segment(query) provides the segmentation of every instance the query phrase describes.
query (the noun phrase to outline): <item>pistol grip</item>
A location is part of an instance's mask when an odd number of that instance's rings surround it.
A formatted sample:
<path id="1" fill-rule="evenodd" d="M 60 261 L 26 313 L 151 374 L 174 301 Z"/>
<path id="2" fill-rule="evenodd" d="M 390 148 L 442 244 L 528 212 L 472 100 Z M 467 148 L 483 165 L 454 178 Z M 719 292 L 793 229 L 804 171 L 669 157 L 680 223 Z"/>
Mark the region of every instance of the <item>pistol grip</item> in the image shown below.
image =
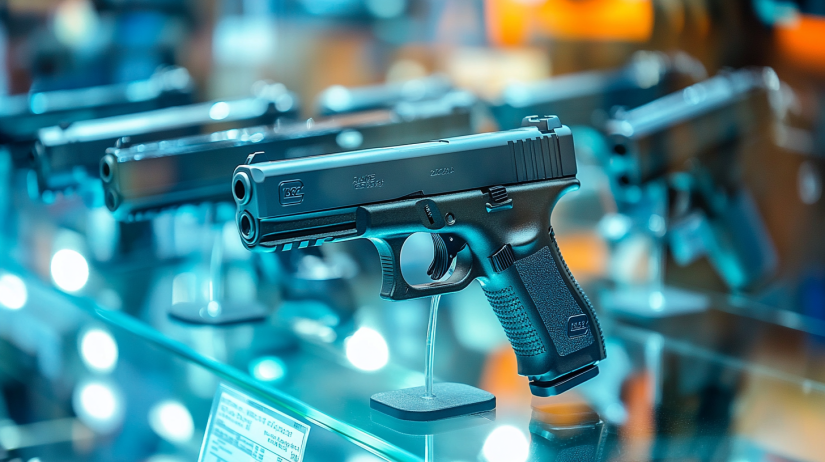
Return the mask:
<path id="1" fill-rule="evenodd" d="M 511 263 L 493 274 L 487 274 L 483 284 L 485 293 L 508 337 L 516 354 L 520 374 L 530 377 L 532 394 L 546 396 L 558 394 L 596 375 L 596 363 L 606 357 L 602 333 L 593 308 L 569 270 L 561 255 L 551 228 L 549 234 L 542 238 L 537 251 L 527 255 L 512 254 Z"/>

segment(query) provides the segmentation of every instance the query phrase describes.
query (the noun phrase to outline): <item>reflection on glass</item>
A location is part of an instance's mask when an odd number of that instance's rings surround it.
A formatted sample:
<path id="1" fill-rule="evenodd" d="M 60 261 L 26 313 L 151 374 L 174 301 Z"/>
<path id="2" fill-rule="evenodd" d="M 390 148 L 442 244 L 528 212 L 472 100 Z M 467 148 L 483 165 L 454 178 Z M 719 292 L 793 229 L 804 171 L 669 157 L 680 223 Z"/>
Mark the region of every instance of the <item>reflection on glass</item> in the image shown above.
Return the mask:
<path id="1" fill-rule="evenodd" d="M 664 306 L 664 297 L 662 291 L 654 291 L 649 296 L 649 300 L 650 308 L 655 311 L 661 311 Z"/>
<path id="2" fill-rule="evenodd" d="M 118 347 L 113 337 L 107 332 L 98 328 L 88 330 L 82 335 L 79 346 L 81 357 L 85 365 L 90 369 L 97 372 L 104 373 L 110 372 L 115 368 L 118 358 Z"/>
<path id="3" fill-rule="evenodd" d="M 293 324 L 293 330 L 298 334 L 304 337 L 316 339 L 326 343 L 331 343 L 336 339 L 337 335 L 331 327 L 318 321 L 311 319 L 298 319 Z"/>
<path id="4" fill-rule="evenodd" d="M 186 443 L 192 438 L 194 431 L 194 425 L 192 416 L 186 407 L 178 401 L 170 400 L 159 402 L 150 409 L 149 416 L 150 427 L 162 438 L 173 443 Z"/>
<path id="5" fill-rule="evenodd" d="M 229 104 L 225 102 L 215 102 L 210 109 L 209 114 L 210 118 L 214 120 L 222 120 L 229 116 L 230 109 Z"/>
<path id="6" fill-rule="evenodd" d="M 383 460 L 375 456 L 368 454 L 355 454 L 346 459 L 346 462 L 377 462 Z"/>
<path id="7" fill-rule="evenodd" d="M 389 357 L 389 353 L 387 343 L 381 334 L 372 329 L 363 326 L 345 341 L 346 351 L 346 355 L 348 359 L 356 368 L 367 371 L 374 371 L 382 368 L 387 364 Z"/>
<path id="8" fill-rule="evenodd" d="M 68 292 L 76 292 L 84 287 L 89 277 L 89 268 L 86 260 L 79 252 L 69 249 L 62 249 L 55 253 L 52 258 L 50 268 L 52 277 L 55 284 L 61 289 Z"/>
<path id="9" fill-rule="evenodd" d="M 269 382 L 277 382 L 283 379 L 286 374 L 286 366 L 280 358 L 270 356 L 266 356 L 255 360 L 250 365 L 250 372 L 258 380 Z"/>
<path id="10" fill-rule="evenodd" d="M 21 278 L 11 274 L 5 274 L 0 277 L 0 305 L 6 308 L 14 310 L 22 308 L 26 303 L 28 296 L 25 284 Z"/>
<path id="11" fill-rule="evenodd" d="M 486 439 L 482 449 L 483 458 L 488 462 L 522 462 L 526 461 L 529 453 L 528 440 L 520 430 L 513 426 L 507 425 L 496 427 Z"/>

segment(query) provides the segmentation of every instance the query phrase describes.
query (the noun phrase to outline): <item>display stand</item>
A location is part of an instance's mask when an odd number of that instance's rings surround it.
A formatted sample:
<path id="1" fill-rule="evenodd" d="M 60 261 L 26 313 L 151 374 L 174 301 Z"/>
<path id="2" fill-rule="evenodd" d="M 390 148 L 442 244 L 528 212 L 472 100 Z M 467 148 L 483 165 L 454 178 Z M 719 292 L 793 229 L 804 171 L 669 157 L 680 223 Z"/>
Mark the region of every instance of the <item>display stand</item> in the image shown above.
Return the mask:
<path id="1" fill-rule="evenodd" d="M 660 318 L 683 315 L 708 309 L 707 298 L 693 292 L 665 285 L 664 277 L 666 261 L 666 230 L 670 229 L 665 217 L 668 215 L 668 188 L 664 181 L 650 183 L 636 192 L 638 196 L 632 203 L 619 201 L 623 205 L 619 207 L 623 215 L 628 217 L 629 222 L 619 226 L 602 226 L 605 239 L 611 243 L 611 268 L 615 262 L 622 262 L 626 259 L 618 251 L 619 246 L 626 244 L 633 238 L 641 238 L 650 243 L 646 265 L 648 269 L 647 280 L 633 283 L 620 281 L 613 287 L 603 289 L 600 294 L 600 305 L 607 311 L 645 318 Z M 617 274 L 624 274 L 628 269 L 616 267 L 609 270 Z M 628 194 L 624 194 L 619 197 L 626 198 Z M 625 228 L 622 232 L 615 231 Z"/>
<path id="2" fill-rule="evenodd" d="M 237 301 L 229 300 L 224 297 L 224 282 L 225 277 L 223 261 L 223 248 L 222 223 L 217 222 L 211 218 L 213 212 L 211 209 L 207 220 L 211 225 L 213 240 L 209 263 L 209 288 L 208 299 L 204 301 L 184 302 L 175 303 L 168 310 L 170 317 L 180 321 L 192 324 L 219 325 L 254 322 L 265 319 L 269 314 L 265 306 L 255 301 Z"/>
<path id="3" fill-rule="evenodd" d="M 424 422 L 445 419 L 490 411 L 495 408 L 495 396 L 487 392 L 465 384 L 455 383 L 433 383 L 433 371 L 437 315 L 441 295 L 432 296 L 427 336 L 427 350 L 425 364 L 425 382 L 424 386 L 378 393 L 371 397 L 370 404 L 372 409 L 402 420 Z"/>

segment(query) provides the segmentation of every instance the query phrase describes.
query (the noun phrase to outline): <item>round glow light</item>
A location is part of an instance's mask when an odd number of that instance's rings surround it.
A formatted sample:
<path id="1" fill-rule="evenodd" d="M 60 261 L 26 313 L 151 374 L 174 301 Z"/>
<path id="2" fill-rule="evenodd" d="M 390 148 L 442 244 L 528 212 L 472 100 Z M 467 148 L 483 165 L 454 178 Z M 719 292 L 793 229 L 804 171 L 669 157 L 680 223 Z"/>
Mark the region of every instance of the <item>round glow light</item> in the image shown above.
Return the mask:
<path id="1" fill-rule="evenodd" d="M 254 377 L 259 380 L 269 382 L 277 382 L 284 378 L 286 374 L 286 367 L 284 363 L 280 358 L 274 357 L 262 357 L 252 362 L 250 366 L 251 372 Z"/>
<path id="2" fill-rule="evenodd" d="M 352 97 L 350 94 L 349 90 L 344 87 L 339 85 L 335 85 L 325 90 L 321 97 L 322 100 L 328 108 L 334 111 L 342 111 L 348 109 L 352 102 Z"/>
<path id="3" fill-rule="evenodd" d="M 485 460 L 489 462 L 523 462 L 527 460 L 529 453 L 529 449 L 528 440 L 520 430 L 512 426 L 506 425 L 497 428 L 490 433 L 485 441 L 482 449 L 482 453 Z"/>
<path id="4" fill-rule="evenodd" d="M 76 292 L 85 286 L 89 276 L 89 268 L 86 260 L 79 252 L 69 249 L 63 249 L 55 253 L 51 261 L 51 275 L 56 285 L 61 289 L 68 292 Z"/>
<path id="5" fill-rule="evenodd" d="M 120 393 L 113 385 L 99 381 L 92 381 L 80 384 L 74 390 L 72 403 L 75 413 L 80 421 L 92 430 L 100 434 L 108 434 L 118 429 L 123 420 L 124 414 L 124 405 Z"/>
<path id="6" fill-rule="evenodd" d="M 9 309 L 16 310 L 21 308 L 26 304 L 27 298 L 27 290 L 25 284 L 21 278 L 11 274 L 5 274 L 0 277 L 0 305 Z"/>
<path id="7" fill-rule="evenodd" d="M 82 336 L 79 347 L 82 359 L 88 368 L 98 372 L 105 373 L 111 372 L 115 368 L 118 358 L 118 347 L 113 337 L 107 332 L 103 330 L 95 328 L 89 330 Z"/>
<path id="8" fill-rule="evenodd" d="M 649 294 L 649 304 L 651 309 L 655 311 L 660 311 L 664 308 L 665 298 L 663 293 L 659 291 L 656 291 Z"/>
<path id="9" fill-rule="evenodd" d="M 381 334 L 370 328 L 362 327 L 345 341 L 346 355 L 348 359 L 356 368 L 367 371 L 374 371 L 382 368 L 387 364 L 389 357 L 389 353 L 387 344 Z"/>
<path id="10" fill-rule="evenodd" d="M 63 44 L 71 48 L 80 49 L 92 45 L 94 40 L 97 36 L 97 31 L 100 21 L 97 13 L 91 2 L 87 0 L 65 0 L 58 5 L 55 12 L 53 25 L 55 37 Z"/>
<path id="11" fill-rule="evenodd" d="M 228 103 L 224 102 L 218 102 L 213 104 L 209 111 L 209 115 L 211 119 L 216 120 L 222 120 L 228 117 L 230 110 Z"/>
<path id="12" fill-rule="evenodd" d="M 109 388 L 101 384 L 94 383 L 88 385 L 81 391 L 80 396 L 81 404 L 91 417 L 103 420 L 108 419 L 114 416 L 117 407 L 117 403 L 113 393 Z"/>
<path id="13" fill-rule="evenodd" d="M 173 443 L 185 443 L 191 440 L 194 433 L 194 425 L 192 416 L 186 407 L 179 402 L 172 400 L 168 400 L 158 403 L 150 409 L 149 416 L 149 423 L 151 428 L 162 438 Z"/>

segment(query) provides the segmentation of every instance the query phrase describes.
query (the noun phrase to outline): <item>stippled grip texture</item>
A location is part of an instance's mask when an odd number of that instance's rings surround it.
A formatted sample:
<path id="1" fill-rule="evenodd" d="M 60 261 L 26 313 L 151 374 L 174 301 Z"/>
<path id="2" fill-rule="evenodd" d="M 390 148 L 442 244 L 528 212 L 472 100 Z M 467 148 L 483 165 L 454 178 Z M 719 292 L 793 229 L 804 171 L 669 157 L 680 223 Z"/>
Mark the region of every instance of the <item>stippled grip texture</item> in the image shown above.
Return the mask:
<path id="1" fill-rule="evenodd" d="M 511 286 L 497 291 L 485 291 L 488 300 L 499 320 L 517 356 L 535 356 L 547 352 L 536 330 L 530 322 L 524 307 Z"/>
<path id="2" fill-rule="evenodd" d="M 516 353 L 520 373 L 541 381 L 550 381 L 593 364 L 605 358 L 603 339 L 600 327 L 591 304 L 573 277 L 561 255 L 551 229 L 543 244 L 531 253 L 517 255 L 512 265 L 502 270 L 495 269 L 483 286 L 486 295 Z"/>
<path id="3" fill-rule="evenodd" d="M 592 344 L 594 339 L 591 328 L 584 335 L 572 338 L 568 337 L 568 321 L 571 317 L 585 313 L 574 298 L 568 286 L 565 282 L 549 248 L 545 247 L 532 255 L 516 261 L 515 266 L 542 319 L 559 355 L 564 356 L 579 350 Z"/>

